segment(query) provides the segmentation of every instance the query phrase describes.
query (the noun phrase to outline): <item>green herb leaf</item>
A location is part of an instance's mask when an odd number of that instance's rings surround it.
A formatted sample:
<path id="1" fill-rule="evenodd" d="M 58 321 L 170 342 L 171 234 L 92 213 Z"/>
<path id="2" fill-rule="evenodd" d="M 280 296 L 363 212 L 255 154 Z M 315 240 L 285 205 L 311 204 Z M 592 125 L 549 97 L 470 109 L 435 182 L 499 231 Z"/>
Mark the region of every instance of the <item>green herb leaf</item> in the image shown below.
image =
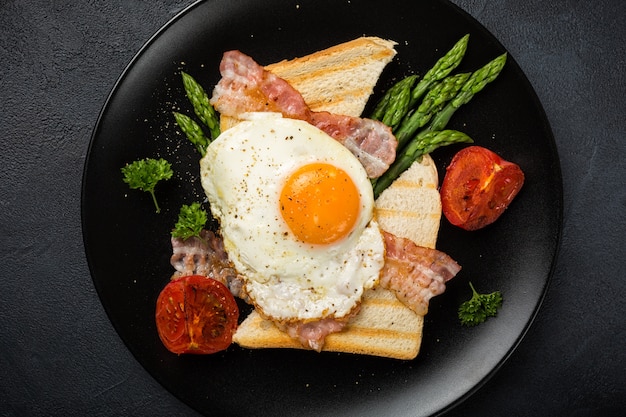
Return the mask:
<path id="1" fill-rule="evenodd" d="M 195 236 L 199 237 L 201 232 L 205 225 L 208 219 L 207 212 L 201 208 L 200 203 L 195 202 L 190 205 L 182 205 L 177 223 L 171 233 L 173 237 L 185 239 Z"/>
<path id="2" fill-rule="evenodd" d="M 170 163 L 164 159 L 145 158 L 140 160 L 135 161 L 121 168 L 123 176 L 123 181 L 128 184 L 131 189 L 139 189 L 150 194 L 154 203 L 157 213 L 161 212 L 155 196 L 155 188 L 158 182 L 162 180 L 167 180 L 171 178 L 173 173 Z"/>
<path id="3" fill-rule="evenodd" d="M 458 316 L 462 324 L 468 326 L 474 326 L 484 322 L 489 317 L 493 317 L 497 315 L 497 310 L 501 307 L 503 300 L 501 293 L 497 291 L 487 294 L 481 294 L 477 292 L 471 282 L 469 284 L 472 290 L 472 298 L 469 300 L 462 303 L 458 310 Z"/>

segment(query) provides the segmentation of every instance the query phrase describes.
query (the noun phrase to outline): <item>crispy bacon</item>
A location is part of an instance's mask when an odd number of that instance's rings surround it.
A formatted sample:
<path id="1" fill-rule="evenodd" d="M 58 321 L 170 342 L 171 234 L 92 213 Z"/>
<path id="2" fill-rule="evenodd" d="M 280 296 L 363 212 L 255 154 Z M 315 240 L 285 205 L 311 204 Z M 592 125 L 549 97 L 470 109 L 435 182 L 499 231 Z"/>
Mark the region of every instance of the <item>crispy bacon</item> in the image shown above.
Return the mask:
<path id="1" fill-rule="evenodd" d="M 194 236 L 187 239 L 176 238 L 172 237 L 171 241 L 173 253 L 169 261 L 176 271 L 171 278 L 192 275 L 203 275 L 219 281 L 230 289 L 234 296 L 243 297 L 242 290 L 243 280 L 231 264 L 224 249 L 222 238 L 209 230 L 202 230 L 199 237 Z"/>
<path id="2" fill-rule="evenodd" d="M 309 122 L 341 143 L 356 156 L 365 168 L 370 178 L 375 178 L 386 172 L 390 164 L 394 161 L 396 154 L 397 141 L 391 132 L 390 128 L 382 123 L 369 119 L 334 114 L 327 112 L 312 112 Z"/>
<path id="3" fill-rule="evenodd" d="M 386 249 L 386 257 L 380 280 L 380 286 L 394 292 L 400 301 L 420 315 L 425 315 L 428 311 L 429 300 L 436 295 L 442 294 L 445 290 L 445 283 L 451 279 L 462 269 L 453 259 L 443 252 L 434 249 L 418 246 L 410 240 L 383 231 Z"/>
<path id="4" fill-rule="evenodd" d="M 368 119 L 333 114 L 326 112 L 315 112 L 310 109 L 299 92 L 283 79 L 266 70 L 250 57 L 238 51 L 227 51 L 220 64 L 221 79 L 214 89 L 211 104 L 223 115 L 234 117 L 243 113 L 269 111 L 282 113 L 284 117 L 307 121 L 325 132 L 346 146 L 362 163 L 371 179 L 383 174 L 394 160 L 396 155 L 397 141 L 390 128 L 380 122 Z"/>
<path id="5" fill-rule="evenodd" d="M 233 117 L 246 112 L 262 112 L 267 111 L 280 112 L 286 117 L 297 119 L 306 120 L 310 117 L 310 110 L 302 97 L 288 82 L 268 71 L 258 64 L 250 57 L 238 51 L 227 51 L 223 56 L 220 66 L 221 79 L 214 89 L 211 103 L 221 114 Z"/>
<path id="6" fill-rule="evenodd" d="M 311 322 L 300 322 L 283 325 L 278 326 L 291 337 L 297 340 L 305 347 L 320 352 L 324 345 L 326 336 L 332 333 L 341 332 L 348 322 L 349 316 L 341 319 L 327 318 Z"/>

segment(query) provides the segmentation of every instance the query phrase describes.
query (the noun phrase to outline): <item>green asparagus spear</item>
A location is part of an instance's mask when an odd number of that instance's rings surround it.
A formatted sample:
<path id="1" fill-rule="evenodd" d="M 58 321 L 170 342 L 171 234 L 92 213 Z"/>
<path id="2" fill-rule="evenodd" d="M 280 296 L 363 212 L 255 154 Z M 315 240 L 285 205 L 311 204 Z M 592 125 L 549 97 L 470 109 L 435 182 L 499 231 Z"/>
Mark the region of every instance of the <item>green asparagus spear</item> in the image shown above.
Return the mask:
<path id="1" fill-rule="evenodd" d="M 458 41 L 444 56 L 440 58 L 430 70 L 426 73 L 415 87 L 412 92 L 411 100 L 409 104 L 411 108 L 415 106 L 421 97 L 431 88 L 433 84 L 449 75 L 460 63 L 465 54 L 469 38 L 469 34 L 467 34 Z"/>
<path id="2" fill-rule="evenodd" d="M 422 97 L 433 85 L 433 84 L 449 75 L 460 63 L 466 51 L 469 38 L 469 34 L 462 38 L 442 57 L 438 60 L 435 64 L 413 88 L 418 77 L 413 75 L 404 78 L 390 88 L 377 104 L 370 117 L 372 119 L 381 121 L 393 129 L 395 129 L 408 112 L 416 106 Z M 408 89 L 412 89 L 409 93 Z"/>
<path id="3" fill-rule="evenodd" d="M 377 104 L 370 118 L 376 120 L 382 121 L 385 117 L 390 118 L 389 114 L 397 113 L 393 107 L 396 106 L 396 98 L 398 94 L 403 91 L 409 90 L 408 93 L 410 96 L 410 91 L 417 79 L 417 75 L 411 75 L 402 79 L 392 86 L 384 95 Z M 400 119 L 405 115 L 403 113 Z"/>
<path id="4" fill-rule="evenodd" d="M 423 155 L 432 153 L 437 148 L 459 143 L 473 143 L 473 140 L 466 134 L 462 132 L 454 130 L 444 130 L 440 131 L 430 131 L 425 134 L 420 136 L 419 139 L 409 146 L 404 154 L 410 155 L 415 161 Z"/>
<path id="5" fill-rule="evenodd" d="M 199 124 L 188 116 L 177 112 L 173 112 L 176 121 L 181 130 L 185 133 L 190 142 L 194 144 L 201 155 L 204 156 L 210 140 L 207 138 Z"/>
<path id="6" fill-rule="evenodd" d="M 393 101 L 390 102 L 381 121 L 393 130 L 397 127 L 402 120 L 409 111 L 410 109 L 409 105 L 411 97 L 411 89 L 414 82 L 413 76 L 409 76 L 400 82 L 400 87 L 394 97 Z"/>
<path id="7" fill-rule="evenodd" d="M 421 127 L 430 121 L 433 116 L 445 106 L 447 102 L 454 98 L 469 77 L 471 73 L 462 73 L 449 76 L 438 82 L 429 90 L 419 107 L 412 113 L 405 117 L 398 129 L 394 133 L 398 142 L 398 149 L 401 150 Z"/>
<path id="8" fill-rule="evenodd" d="M 414 140 L 399 154 L 394 162 L 384 174 L 373 182 L 374 199 L 376 198 L 398 177 L 416 161 L 421 159 L 424 154 L 430 153 L 439 147 L 450 145 L 456 143 L 472 143 L 473 141 L 469 136 L 462 132 L 454 130 L 443 130 L 441 131 L 429 131 L 422 134 Z"/>
<path id="9" fill-rule="evenodd" d="M 504 53 L 491 61 L 481 68 L 472 73 L 454 99 L 453 99 L 439 112 L 434 116 L 427 130 L 437 131 L 444 129 L 447 124 L 454 113 L 460 106 L 467 103 L 473 98 L 475 94 L 482 90 L 486 85 L 496 79 L 500 73 L 506 62 L 507 54 Z"/>
<path id="10" fill-rule="evenodd" d="M 211 138 L 214 139 L 220 134 L 220 130 L 218 117 L 212 105 L 210 104 L 208 95 L 201 85 L 191 76 L 185 72 L 181 72 L 184 86 L 187 96 L 193 106 L 195 113 L 202 122 L 208 127 L 211 134 Z"/>

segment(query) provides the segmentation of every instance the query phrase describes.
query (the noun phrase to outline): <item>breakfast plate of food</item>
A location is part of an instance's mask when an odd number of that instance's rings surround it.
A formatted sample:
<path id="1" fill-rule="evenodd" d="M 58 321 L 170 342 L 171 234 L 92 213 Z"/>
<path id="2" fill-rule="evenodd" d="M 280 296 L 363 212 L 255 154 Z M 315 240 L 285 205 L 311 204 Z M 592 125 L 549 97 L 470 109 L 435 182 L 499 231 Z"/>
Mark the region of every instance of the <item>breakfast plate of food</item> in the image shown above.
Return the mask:
<path id="1" fill-rule="evenodd" d="M 538 98 L 514 58 L 485 28 L 457 7 L 443 0 L 374 2 L 214 1 L 195 2 L 157 32 L 136 55 L 114 86 L 95 127 L 84 169 L 82 203 L 84 243 L 93 281 L 108 316 L 125 344 L 146 370 L 173 395 L 204 415 L 431 415 L 447 411 L 480 387 L 511 355 L 532 323 L 547 289 L 560 238 L 562 201 L 558 156 L 550 128 Z"/>

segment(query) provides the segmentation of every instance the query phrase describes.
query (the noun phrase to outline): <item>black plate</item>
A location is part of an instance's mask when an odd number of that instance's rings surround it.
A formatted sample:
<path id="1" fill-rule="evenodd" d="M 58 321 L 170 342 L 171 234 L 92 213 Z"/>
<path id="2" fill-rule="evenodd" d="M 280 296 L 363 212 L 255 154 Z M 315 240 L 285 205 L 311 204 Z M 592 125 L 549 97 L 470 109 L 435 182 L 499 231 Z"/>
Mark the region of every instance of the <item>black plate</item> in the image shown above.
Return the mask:
<path id="1" fill-rule="evenodd" d="M 171 275 L 169 234 L 182 204 L 204 199 L 198 180 L 197 153 L 173 125 L 172 108 L 191 112 L 179 79 L 182 67 L 209 89 L 219 80 L 218 64 L 224 50 L 240 49 L 264 64 L 309 53 L 366 34 L 397 40 L 398 57 L 386 69 L 376 93 L 388 87 L 396 78 L 413 72 L 422 73 L 462 35 L 471 33 L 468 52 L 460 70 L 474 70 L 505 50 L 478 22 L 452 4 L 442 0 L 333 1 L 329 0 L 216 0 L 194 4 L 159 31 L 137 55 L 117 83 L 102 112 L 94 132 L 84 172 L 82 207 L 85 249 L 95 286 L 114 327 L 140 363 L 168 390 L 195 409 L 208 415 L 383 415 L 412 416 L 443 412 L 469 395 L 491 375 L 515 349 L 536 314 L 548 284 L 560 236 L 562 203 L 562 188 L 558 158 L 552 134 L 542 108 L 530 84 L 511 56 L 501 76 L 455 115 L 450 127 L 465 131 L 478 143 L 519 164 L 526 174 L 526 186 L 500 221 L 481 231 L 469 233 L 442 223 L 438 247 L 463 264 L 463 271 L 449 285 L 446 294 L 433 300 L 426 320 L 421 354 L 412 362 L 352 355 L 288 350 L 244 350 L 234 346 L 225 352 L 209 356 L 178 356 L 168 353 L 158 339 L 153 318 L 156 297 Z M 172 161 L 176 174 L 171 180 L 157 185 L 157 195 L 163 211 L 156 215 L 148 194 L 128 188 L 121 180 L 120 167 L 136 159 L 160 156 Z M 505 300 L 499 316 L 475 328 L 462 328 L 455 314 L 459 304 L 470 296 L 468 279 L 483 291 L 501 290 Z M 458 147 L 437 150 L 434 156 L 441 171 Z"/>

